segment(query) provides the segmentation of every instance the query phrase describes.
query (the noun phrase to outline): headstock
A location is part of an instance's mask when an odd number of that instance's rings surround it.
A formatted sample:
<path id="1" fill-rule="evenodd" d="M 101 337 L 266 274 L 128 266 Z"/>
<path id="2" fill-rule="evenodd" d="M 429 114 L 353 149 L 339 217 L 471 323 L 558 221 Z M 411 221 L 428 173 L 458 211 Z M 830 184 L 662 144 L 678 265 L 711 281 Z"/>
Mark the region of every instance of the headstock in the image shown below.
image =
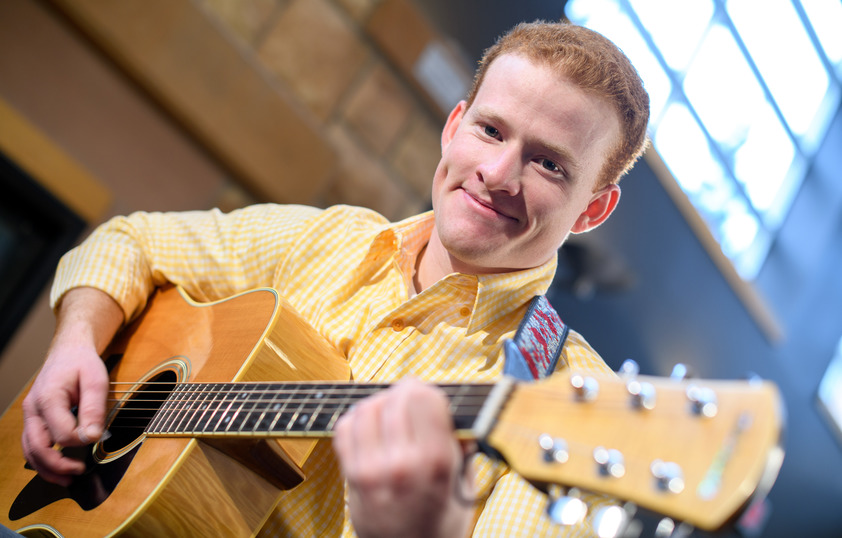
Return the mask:
<path id="1" fill-rule="evenodd" d="M 539 485 L 560 484 L 615 497 L 706 530 L 717 530 L 731 521 L 756 494 L 764 495 L 775 479 L 784 454 L 779 444 L 783 419 L 781 401 L 776 385 L 767 381 L 737 381 L 679 380 L 627 374 L 621 377 L 595 377 L 563 372 L 541 382 L 515 385 L 486 440 L 524 478 Z"/>

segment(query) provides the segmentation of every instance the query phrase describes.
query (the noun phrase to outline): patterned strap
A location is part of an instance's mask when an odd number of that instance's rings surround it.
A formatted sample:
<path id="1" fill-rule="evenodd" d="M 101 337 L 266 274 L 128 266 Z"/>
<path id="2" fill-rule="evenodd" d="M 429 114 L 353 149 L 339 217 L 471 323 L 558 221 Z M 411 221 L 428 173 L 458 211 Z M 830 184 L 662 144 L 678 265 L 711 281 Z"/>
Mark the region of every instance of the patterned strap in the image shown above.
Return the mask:
<path id="1" fill-rule="evenodd" d="M 552 373 L 555 369 L 570 328 L 560 318 L 545 296 L 536 296 L 531 302 L 526 314 L 513 338 L 504 342 L 505 361 L 504 374 L 526 381 L 540 379 Z"/>

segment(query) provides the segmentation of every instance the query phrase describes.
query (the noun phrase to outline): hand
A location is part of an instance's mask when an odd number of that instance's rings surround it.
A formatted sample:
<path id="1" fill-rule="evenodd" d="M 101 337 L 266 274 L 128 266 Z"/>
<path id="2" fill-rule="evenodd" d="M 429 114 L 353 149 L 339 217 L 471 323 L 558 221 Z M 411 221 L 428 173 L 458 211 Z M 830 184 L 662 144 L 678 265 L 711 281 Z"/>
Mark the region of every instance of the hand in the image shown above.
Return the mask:
<path id="1" fill-rule="evenodd" d="M 105 403 L 109 385 L 108 373 L 100 355 L 123 320 L 122 310 L 112 299 L 100 291 L 89 288 L 78 288 L 66 293 L 59 311 L 56 333 L 44 364 L 23 402 L 24 427 L 21 442 L 25 458 L 45 480 L 66 486 L 70 484 L 72 477 L 85 471 L 83 462 L 63 456 L 54 446 L 81 446 L 98 440 L 104 431 Z M 75 405 L 78 411 L 76 416 L 70 411 Z"/>
<path id="2" fill-rule="evenodd" d="M 469 483 L 467 495 L 472 495 L 473 475 L 464 469 L 465 451 L 454 436 L 447 398 L 441 390 L 414 380 L 407 380 L 360 402 L 340 419 L 335 428 L 334 447 L 349 488 L 350 515 L 356 532 L 360 537 L 391 536 L 465 536 L 473 519 L 473 507 L 457 494 L 457 488 L 464 488 L 462 481 Z"/>
<path id="3" fill-rule="evenodd" d="M 83 462 L 63 456 L 54 446 L 81 446 L 98 440 L 102 436 L 105 414 L 105 402 L 109 380 L 103 361 L 93 348 L 72 347 L 64 348 L 58 346 L 53 349 L 23 402 L 24 426 L 22 441 L 23 453 L 27 460 L 45 480 L 66 486 L 71 482 L 71 475 L 79 475 L 85 470 Z M 75 405 L 78 409 L 75 417 L 70 411 Z"/>

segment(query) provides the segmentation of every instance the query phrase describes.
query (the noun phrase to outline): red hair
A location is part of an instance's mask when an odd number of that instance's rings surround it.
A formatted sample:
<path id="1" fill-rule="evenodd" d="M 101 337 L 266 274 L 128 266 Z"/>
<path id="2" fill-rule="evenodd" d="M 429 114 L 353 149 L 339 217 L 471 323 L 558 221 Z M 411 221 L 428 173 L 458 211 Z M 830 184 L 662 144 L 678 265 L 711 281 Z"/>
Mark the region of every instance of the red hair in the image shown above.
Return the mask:
<path id="1" fill-rule="evenodd" d="M 595 190 L 612 183 L 617 183 L 643 153 L 648 141 L 646 133 L 649 116 L 649 97 L 638 74 L 626 56 L 609 40 L 597 32 L 565 22 L 552 23 L 538 21 L 531 23 L 521 23 L 500 38 L 493 46 L 486 50 L 480 62 L 467 102 L 468 108 L 472 104 L 490 65 L 496 58 L 506 54 L 519 54 L 557 70 L 582 89 L 607 100 L 615 110 L 621 123 L 621 137 L 615 146 L 611 149 L 601 170 Z"/>

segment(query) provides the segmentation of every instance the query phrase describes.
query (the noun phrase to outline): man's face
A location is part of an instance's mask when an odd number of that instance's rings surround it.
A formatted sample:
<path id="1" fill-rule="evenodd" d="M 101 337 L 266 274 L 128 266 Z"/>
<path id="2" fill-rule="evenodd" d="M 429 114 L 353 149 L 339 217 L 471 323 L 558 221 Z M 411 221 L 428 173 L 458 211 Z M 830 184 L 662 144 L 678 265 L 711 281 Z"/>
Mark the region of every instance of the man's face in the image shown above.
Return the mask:
<path id="1" fill-rule="evenodd" d="M 435 174 L 432 195 L 436 229 L 428 247 L 448 256 L 454 270 L 467 273 L 490 273 L 535 267 L 550 260 L 570 231 L 583 232 L 601 223 L 612 212 L 619 196 L 619 187 L 613 185 L 594 191 L 599 173 L 609 150 L 619 139 L 619 119 L 608 102 L 585 92 L 551 69 L 518 55 L 503 55 L 491 64 L 473 103 L 467 111 L 463 101 L 450 114 L 442 136 L 443 155 Z"/>

